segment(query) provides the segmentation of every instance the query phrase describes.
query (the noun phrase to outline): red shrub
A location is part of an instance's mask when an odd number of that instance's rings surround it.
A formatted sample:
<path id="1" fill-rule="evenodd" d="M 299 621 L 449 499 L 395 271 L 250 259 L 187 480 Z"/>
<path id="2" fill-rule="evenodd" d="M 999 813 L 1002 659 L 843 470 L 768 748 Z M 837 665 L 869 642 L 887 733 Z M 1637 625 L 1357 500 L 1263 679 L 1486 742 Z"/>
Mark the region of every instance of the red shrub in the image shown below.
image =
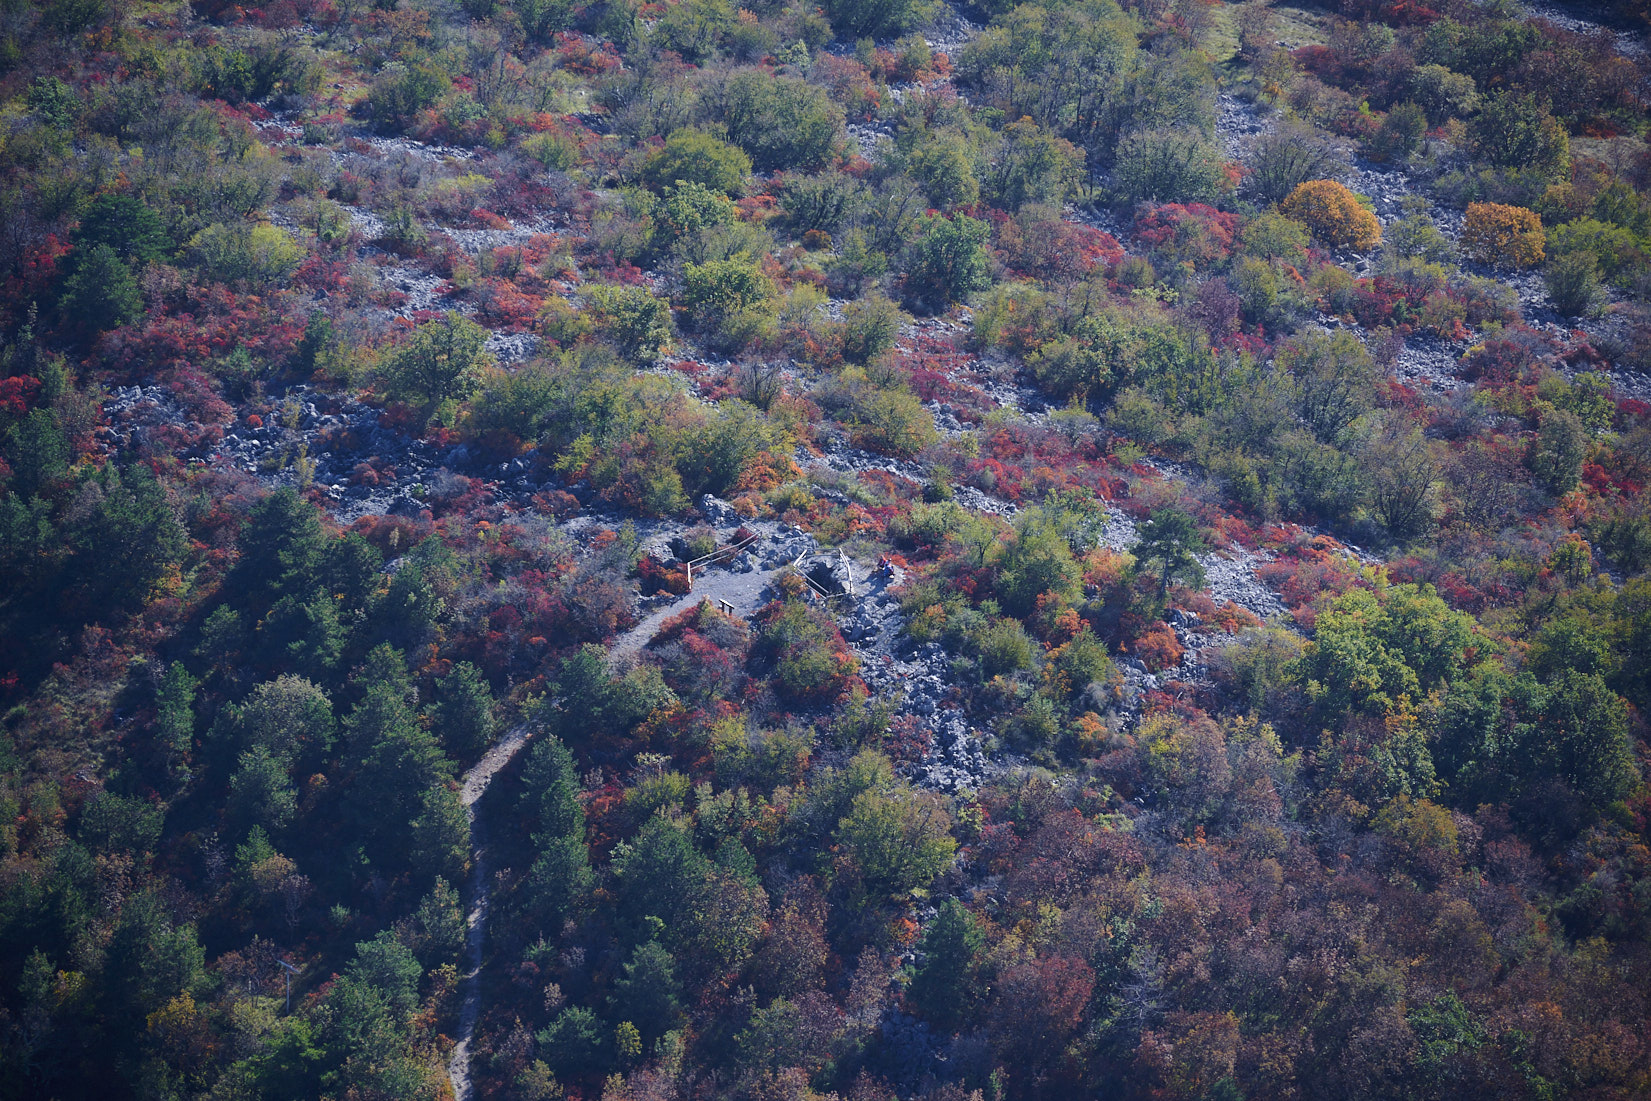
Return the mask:
<path id="1" fill-rule="evenodd" d="M 1124 250 L 1112 236 L 1093 227 L 1053 218 L 1026 219 L 1010 217 L 1000 212 L 992 212 L 991 219 L 995 224 L 995 244 L 1011 268 L 1025 275 L 1046 278 L 1079 279 L 1098 266 L 1111 266 L 1123 258 Z"/>
<path id="2" fill-rule="evenodd" d="M 32 406 L 34 397 L 41 384 L 39 380 L 31 376 L 13 376 L 0 380 L 0 414 L 17 417 L 27 414 Z"/>
<path id="3" fill-rule="evenodd" d="M 1151 627 L 1134 641 L 1133 648 L 1136 655 L 1151 672 L 1158 672 L 1179 666 L 1186 650 L 1179 642 L 1171 628 L 1167 624 L 1159 623 Z"/>
<path id="4" fill-rule="evenodd" d="M 393 559 L 419 543 L 431 530 L 430 524 L 388 515 L 370 515 L 358 519 L 349 530 L 360 535 L 380 550 L 387 559 Z"/>
<path id="5" fill-rule="evenodd" d="M 932 731 L 916 715 L 902 715 L 893 720 L 886 734 L 883 746 L 884 753 L 897 765 L 918 763 L 927 754 L 932 744 Z"/>
<path id="6" fill-rule="evenodd" d="M 880 94 L 866 67 L 855 59 L 822 52 L 811 64 L 810 78 L 813 82 L 822 85 L 843 108 L 850 121 L 866 121 L 876 116 L 880 103 Z"/>
<path id="7" fill-rule="evenodd" d="M 48 294 L 57 278 L 57 261 L 69 251 L 69 245 L 53 234 L 47 234 L 42 240 L 25 245 L 13 268 L 0 282 L 0 327 L 8 328 L 21 322 L 32 304 L 49 300 Z"/>
<path id="8" fill-rule="evenodd" d="M 664 591 L 679 595 L 686 594 L 689 590 L 689 581 L 686 571 L 679 567 L 668 567 L 650 555 L 646 555 L 638 564 L 638 573 L 642 581 L 644 595 L 650 595 L 660 591 Z"/>
<path id="9" fill-rule="evenodd" d="M 561 31 L 556 37 L 556 56 L 561 67 L 582 76 L 592 76 L 601 75 L 619 69 L 622 64 L 612 45 L 605 41 L 589 42 L 575 34 Z"/>
<path id="10" fill-rule="evenodd" d="M 1239 215 L 1223 212 L 1202 203 L 1184 204 L 1171 203 L 1148 208 L 1137 217 L 1133 229 L 1134 237 L 1146 247 L 1163 254 L 1176 264 L 1190 263 L 1195 269 L 1201 270 L 1225 260 L 1230 254 L 1239 223 Z"/>

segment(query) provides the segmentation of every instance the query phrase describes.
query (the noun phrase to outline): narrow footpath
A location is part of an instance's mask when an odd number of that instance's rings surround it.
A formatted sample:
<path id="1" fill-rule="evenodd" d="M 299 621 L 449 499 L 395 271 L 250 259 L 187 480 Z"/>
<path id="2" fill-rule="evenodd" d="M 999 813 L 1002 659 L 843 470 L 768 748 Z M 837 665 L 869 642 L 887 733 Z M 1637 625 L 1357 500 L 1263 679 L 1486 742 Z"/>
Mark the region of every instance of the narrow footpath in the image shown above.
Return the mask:
<path id="1" fill-rule="evenodd" d="M 753 569 L 748 572 L 739 572 L 723 567 L 716 567 L 694 579 L 693 590 L 652 613 L 630 630 L 619 636 L 612 643 L 609 654 L 610 665 L 617 666 L 636 658 L 667 620 L 707 599 L 714 608 L 724 601 L 734 609 L 733 614 L 736 618 L 747 618 L 764 604 L 763 593 L 776 570 Z"/>
<path id="2" fill-rule="evenodd" d="M 490 897 L 484 822 L 477 815 L 476 804 L 486 792 L 494 776 L 507 765 L 531 739 L 534 728 L 527 723 L 509 730 L 464 776 L 461 797 L 469 823 L 472 858 L 466 933 L 466 956 L 458 1036 L 447 1066 L 456 1101 L 469 1101 L 473 1091 L 470 1075 L 470 1047 L 479 1017 L 481 996 L 480 978 Z"/>

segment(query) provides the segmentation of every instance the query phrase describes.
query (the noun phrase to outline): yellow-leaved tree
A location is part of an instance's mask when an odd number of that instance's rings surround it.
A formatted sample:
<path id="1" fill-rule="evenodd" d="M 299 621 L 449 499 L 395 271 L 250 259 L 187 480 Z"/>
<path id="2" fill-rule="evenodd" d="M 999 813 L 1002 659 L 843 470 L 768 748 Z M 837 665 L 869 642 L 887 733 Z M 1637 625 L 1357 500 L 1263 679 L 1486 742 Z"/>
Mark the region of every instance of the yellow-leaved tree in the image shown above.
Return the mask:
<path id="1" fill-rule="evenodd" d="M 1280 211 L 1287 217 L 1304 225 L 1322 245 L 1364 251 L 1375 247 L 1381 240 L 1380 224 L 1373 213 L 1363 205 L 1352 191 L 1336 181 L 1326 179 L 1309 181 L 1298 185 L 1280 205 Z"/>
<path id="2" fill-rule="evenodd" d="M 1522 207 L 1492 203 L 1470 203 L 1467 209 L 1461 239 L 1462 248 L 1476 261 L 1490 266 L 1521 269 L 1534 266 L 1544 261 L 1546 241 L 1541 219 L 1535 212 Z"/>

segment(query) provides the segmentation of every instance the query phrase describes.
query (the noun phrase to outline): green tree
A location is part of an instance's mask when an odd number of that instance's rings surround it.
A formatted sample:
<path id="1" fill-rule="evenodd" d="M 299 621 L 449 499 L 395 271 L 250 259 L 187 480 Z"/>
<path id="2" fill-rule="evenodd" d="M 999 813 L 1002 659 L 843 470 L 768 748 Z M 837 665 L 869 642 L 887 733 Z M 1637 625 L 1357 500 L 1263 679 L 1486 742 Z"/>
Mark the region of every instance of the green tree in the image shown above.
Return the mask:
<path id="1" fill-rule="evenodd" d="M 203 994 L 208 982 L 203 951 L 192 924 L 175 921 L 156 892 L 144 889 L 127 898 L 114 925 L 104 958 L 103 981 L 106 987 L 106 1009 L 118 1020 L 144 1020 L 177 994 Z M 112 1034 L 121 1050 L 128 1048 L 142 1035 L 134 1030 L 116 1030 Z"/>
<path id="2" fill-rule="evenodd" d="M 843 123 L 843 110 L 822 90 L 793 77 L 773 76 L 754 70 L 744 70 L 728 81 L 722 115 L 731 141 L 747 151 L 756 170 L 817 171 L 827 166 L 836 148 Z"/>
<path id="3" fill-rule="evenodd" d="M 1380 716 L 1394 709 L 1403 697 L 1417 703 L 1426 691 L 1449 684 L 1461 674 L 1466 650 L 1474 639 L 1472 618 L 1449 608 L 1430 586 L 1398 585 L 1379 594 L 1357 587 L 1341 595 L 1318 617 L 1313 638 L 1293 665 L 1292 675 L 1327 716 L 1338 716 L 1350 710 Z"/>
<path id="4" fill-rule="evenodd" d="M 753 658 L 760 663 L 771 664 L 774 688 L 790 699 L 831 698 L 842 688 L 843 680 L 855 670 L 854 658 L 844 654 L 834 645 L 832 624 L 829 617 L 796 600 L 789 600 L 767 619 L 753 647 Z"/>
<path id="5" fill-rule="evenodd" d="M 1622 226 L 1588 217 L 1583 217 L 1553 226 L 1546 239 L 1547 252 L 1556 264 L 1561 260 L 1578 261 L 1574 258 L 1585 255 L 1593 258 L 1596 274 L 1602 279 L 1620 279 L 1625 273 L 1635 271 L 1643 261 L 1643 253 L 1633 233 Z"/>
<path id="6" fill-rule="evenodd" d="M 426 789 L 420 798 L 417 812 L 408 824 L 408 869 L 420 880 L 461 880 L 469 860 L 471 835 L 468 815 L 458 793 L 442 782 Z"/>
<path id="7" fill-rule="evenodd" d="M 960 214 L 947 218 L 930 215 L 910 249 L 905 268 L 905 297 L 917 307 L 933 311 L 941 310 L 971 293 L 990 286 L 990 267 L 984 245 L 990 234 L 990 227 L 984 222 Z"/>
<path id="8" fill-rule="evenodd" d="M 1440 64 L 1418 65 L 1411 73 L 1409 90 L 1412 100 L 1423 109 L 1430 124 L 1441 125 L 1452 118 L 1467 118 L 1478 108 L 1478 95 L 1473 78 L 1463 73 L 1457 73 Z"/>
<path id="9" fill-rule="evenodd" d="M 767 301 L 773 292 L 772 284 L 749 259 L 734 258 L 687 265 L 684 271 L 684 304 L 701 327 L 714 327 L 735 314 L 754 308 Z"/>
<path id="10" fill-rule="evenodd" d="M 391 61 L 380 70 L 367 95 L 366 102 L 378 128 L 388 131 L 399 130 L 410 124 L 419 111 L 438 102 L 451 86 L 451 80 L 431 60 L 417 59 L 410 62 Z"/>
<path id="11" fill-rule="evenodd" d="M 1639 779 L 1626 726 L 1627 708 L 1599 673 L 1557 668 L 1545 684 L 1528 672 L 1512 676 L 1496 662 L 1486 662 L 1448 685 L 1436 713 L 1434 752 L 1452 792 L 1461 806 L 1489 800 L 1525 802 L 1523 813 L 1538 820 L 1540 833 L 1563 836 L 1624 795 Z M 1552 655 L 1540 655 L 1545 666 L 1553 667 Z"/>
<path id="12" fill-rule="evenodd" d="M 322 1081 L 350 1097 L 407 1098 L 419 1101 L 437 1101 L 441 1089 L 421 1053 L 409 1049 L 404 1022 L 393 1010 L 384 992 L 370 982 L 347 976 L 334 984 L 319 1019 L 322 1026 L 319 1038 L 325 1054 Z"/>
<path id="13" fill-rule="evenodd" d="M 1335 178 L 1345 165 L 1339 151 L 1310 127 L 1286 123 L 1259 137 L 1246 153 L 1245 162 L 1250 171 L 1244 182 L 1245 190 L 1262 204 L 1280 203 L 1300 185 L 1312 180 Z"/>
<path id="14" fill-rule="evenodd" d="M 524 37 L 531 43 L 548 43 L 557 32 L 566 29 L 569 25 L 574 5 L 571 0 L 516 0 L 510 7 L 520 21 Z"/>
<path id="15" fill-rule="evenodd" d="M 780 183 L 779 200 L 793 231 L 800 234 L 810 230 L 819 230 L 835 235 L 861 208 L 864 198 L 859 181 L 838 171 L 827 171 L 815 175 L 787 174 Z"/>
<path id="16" fill-rule="evenodd" d="M 587 1007 L 571 1006 L 562 1010 L 546 1029 L 535 1035 L 545 1060 L 560 1076 L 577 1077 L 599 1069 L 606 1058 L 604 1031 L 594 1012 Z"/>
<path id="17" fill-rule="evenodd" d="M 230 683 L 240 682 L 241 674 L 236 663 L 244 645 L 247 631 L 241 615 L 228 605 L 218 605 L 205 619 L 201 626 L 199 637 L 194 653 L 208 663 L 209 669 L 221 679 Z"/>
<path id="18" fill-rule="evenodd" d="M 1651 706 L 1651 575 L 1642 574 L 1623 583 L 1612 606 L 1612 636 L 1620 661 L 1614 685 L 1637 707 L 1643 710 Z"/>
<path id="19" fill-rule="evenodd" d="M 1241 250 L 1244 255 L 1268 261 L 1281 259 L 1292 261 L 1305 256 L 1310 237 L 1304 227 L 1274 210 L 1267 210 L 1246 221 L 1241 234 Z M 1389 246 L 1393 245 L 1392 233 L 1390 229 L 1388 241 Z"/>
<path id="20" fill-rule="evenodd" d="M 1041 509 L 1027 509 L 1016 519 L 1015 540 L 1007 547 L 997 565 L 996 590 L 1005 611 L 1018 616 L 1028 616 L 1036 610 L 1039 598 L 1049 592 L 1069 602 L 1081 592 L 1081 571 L 1074 558 L 1069 540 L 1056 517 Z"/>
<path id="21" fill-rule="evenodd" d="M 1432 525 L 1436 485 L 1439 473 L 1421 428 L 1393 410 L 1381 417 L 1377 431 L 1358 453 L 1366 466 L 1371 512 L 1395 539 L 1402 541 L 1421 535 Z"/>
<path id="22" fill-rule="evenodd" d="M 1473 1051 L 1482 1045 L 1485 1038 L 1483 1026 L 1454 993 L 1446 993 L 1414 1007 L 1406 1015 L 1406 1021 L 1418 1044 L 1417 1062 L 1426 1074 L 1452 1076 L 1460 1070 L 1460 1054 Z"/>
<path id="23" fill-rule="evenodd" d="M 985 943 L 984 933 L 975 917 L 955 898 L 948 898 L 940 906 L 938 912 L 925 929 L 919 945 L 923 960 L 915 969 L 905 996 L 908 1004 L 941 1029 L 949 1031 L 966 1018 L 978 987 L 976 964 Z"/>
<path id="24" fill-rule="evenodd" d="M 66 323 L 87 333 L 96 334 L 131 323 L 143 315 L 144 310 L 141 292 L 135 276 L 113 247 L 105 244 L 97 244 L 72 256 L 58 302 L 59 312 Z"/>
<path id="25" fill-rule="evenodd" d="M 232 223 L 216 223 L 200 231 L 190 242 L 190 249 L 206 276 L 222 283 L 245 283 L 257 288 L 266 287 L 288 276 L 304 256 L 304 249 L 285 231 L 269 224 L 251 225 L 239 221 Z"/>
<path id="26" fill-rule="evenodd" d="M 174 513 L 164 488 L 147 466 L 138 462 L 123 470 L 110 463 L 84 481 L 83 505 L 77 509 L 62 533 L 73 552 L 73 562 L 65 582 L 85 607 L 97 610 L 96 614 L 137 608 L 180 561 L 187 544 L 185 532 Z"/>
<path id="27" fill-rule="evenodd" d="M 1278 352 L 1278 364 L 1289 372 L 1296 385 L 1296 408 L 1301 419 L 1321 442 L 1332 443 L 1339 441 L 1354 421 L 1372 406 L 1377 385 L 1384 374 L 1355 335 L 1345 330 L 1317 331 L 1296 339 Z"/>
<path id="28" fill-rule="evenodd" d="M 635 669 L 618 678 L 609 675 L 606 650 L 594 644 L 586 644 L 573 656 L 564 661 L 554 690 L 561 696 L 561 703 L 549 717 L 557 730 L 571 738 L 576 736 L 581 740 L 627 736 L 641 722 L 658 709 L 671 706 L 676 698 L 662 680 L 657 669 L 651 666 Z"/>
<path id="29" fill-rule="evenodd" d="M 37 76 L 30 87 L 27 98 L 28 107 L 44 125 L 63 131 L 71 131 L 80 109 L 79 100 L 72 86 L 54 76 Z"/>
<path id="30" fill-rule="evenodd" d="M 725 194 L 737 195 L 752 171 L 751 158 L 741 149 L 698 129 L 685 128 L 672 131 L 663 147 L 649 156 L 642 166 L 642 177 L 647 186 L 659 193 L 682 183 L 694 183 Z"/>
<path id="31" fill-rule="evenodd" d="M 1119 195 L 1129 202 L 1201 202 L 1214 199 L 1222 182 L 1222 160 L 1220 152 L 1201 132 L 1189 129 L 1154 129 L 1135 132 L 1119 143 L 1113 184 Z"/>
<path id="32" fill-rule="evenodd" d="M 76 246 L 89 249 L 108 245 L 124 262 L 141 265 L 161 260 L 176 247 L 159 215 L 141 201 L 129 195 L 106 193 L 95 198 L 83 214 L 73 237 Z"/>
<path id="33" fill-rule="evenodd" d="M 355 946 L 355 957 L 346 969 L 346 975 L 350 980 L 371 986 L 382 996 L 391 1012 L 400 1020 L 406 1021 L 418 1006 L 418 984 L 424 971 L 412 952 L 392 931 L 384 930 L 368 941 L 358 942 Z"/>
<path id="34" fill-rule="evenodd" d="M 572 837 L 583 843 L 585 828 L 585 813 L 579 798 L 580 784 L 574 759 L 564 743 L 553 735 L 539 738 L 529 753 L 523 775 L 523 788 L 518 811 L 533 828 L 533 836 L 540 842 L 555 838 Z"/>
<path id="35" fill-rule="evenodd" d="M 684 1020 L 680 999 L 681 989 L 674 958 L 658 941 L 650 940 L 635 948 L 623 968 L 623 974 L 615 981 L 612 999 L 612 1011 L 615 1018 L 631 1022 L 639 1031 L 646 1048 L 651 1050 L 655 1042 L 667 1032 L 680 1027 Z"/>
<path id="36" fill-rule="evenodd" d="M 881 279 L 889 269 L 888 256 L 877 248 L 872 247 L 872 240 L 864 230 L 856 228 L 846 232 L 835 256 L 827 261 L 826 266 L 833 290 L 851 296 L 859 296 L 868 284 Z"/>
<path id="37" fill-rule="evenodd" d="M 460 757 L 479 757 L 491 743 L 496 727 L 493 714 L 494 702 L 491 688 L 476 667 L 468 662 L 459 662 L 447 676 L 438 680 L 436 698 L 431 710 L 435 730 L 450 753 Z"/>
<path id="38" fill-rule="evenodd" d="M 777 446 L 784 437 L 777 427 L 754 406 L 743 401 L 726 401 L 717 406 L 706 418 L 679 438 L 674 460 L 685 492 L 692 495 L 708 492 L 721 495 L 735 486 L 747 463 L 762 451 Z"/>
<path id="39" fill-rule="evenodd" d="M 70 456 L 69 445 L 51 410 L 37 408 L 6 430 L 4 454 L 11 469 L 11 489 L 20 498 L 34 495 L 65 474 Z"/>
<path id="40" fill-rule="evenodd" d="M 481 369 L 490 361 L 483 347 L 488 335 L 485 329 L 454 311 L 449 311 L 444 318 L 420 325 L 409 342 L 389 355 L 379 370 L 391 395 L 418 404 L 426 421 L 446 405 L 467 399 L 476 387 Z"/>
<path id="41" fill-rule="evenodd" d="M 1532 441 L 1526 461 L 1532 472 L 1549 491 L 1556 495 L 1568 493 L 1579 484 L 1583 468 L 1591 447 L 1591 438 L 1580 418 L 1570 411 L 1549 406 L 1541 411 L 1541 427 Z"/>
<path id="42" fill-rule="evenodd" d="M 723 193 L 700 183 L 689 181 L 679 181 L 667 188 L 663 197 L 655 203 L 656 223 L 670 242 L 680 242 L 700 236 L 712 227 L 732 225 L 736 221 L 737 209 L 733 202 Z"/>
<path id="43" fill-rule="evenodd" d="M 77 835 L 80 841 L 93 851 L 104 854 L 128 853 L 140 858 L 152 851 L 162 832 L 165 814 L 164 808 L 150 804 L 147 800 L 122 796 L 105 790 L 97 794 L 83 806 Z"/>
<path id="44" fill-rule="evenodd" d="M 1527 170 L 1545 180 L 1563 176 L 1570 164 L 1568 136 L 1563 125 L 1534 96 L 1508 91 L 1489 95 L 1469 126 L 1475 154 L 1498 167 Z"/>
<path id="45" fill-rule="evenodd" d="M 1555 256 L 1548 263 L 1544 272 L 1546 287 L 1557 311 L 1565 316 L 1578 317 L 1593 317 L 1599 312 L 1605 301 L 1600 279 L 1599 265 L 1594 253 L 1587 251 L 1574 251 Z"/>
<path id="46" fill-rule="evenodd" d="M 388 728 L 405 720 L 411 713 L 410 707 L 414 699 L 414 687 L 401 651 L 387 643 L 380 643 L 371 650 L 350 677 L 350 687 L 359 696 L 351 714 L 343 721 L 347 744 L 353 751 L 369 746 Z"/>
<path id="47" fill-rule="evenodd" d="M 587 289 L 586 294 L 598 331 L 612 343 L 621 356 L 634 363 L 647 364 L 654 362 L 669 345 L 675 331 L 668 303 L 658 298 L 645 288 L 596 285 Z"/>
<path id="48" fill-rule="evenodd" d="M 180 778 L 186 776 L 192 756 L 196 722 L 194 706 L 198 683 L 181 662 L 175 661 L 168 666 L 157 691 L 156 740 L 169 775 Z"/>
<path id="49" fill-rule="evenodd" d="M 896 36 L 917 23 L 928 8 L 921 0 L 831 0 L 826 7 L 826 13 L 839 37 L 851 39 L 866 38 L 881 39 Z"/>
<path id="50" fill-rule="evenodd" d="M 341 622 L 336 601 L 329 595 L 319 592 L 305 602 L 290 594 L 279 599 L 259 626 L 259 635 L 263 649 L 272 663 L 285 664 L 306 673 L 326 679 L 332 674 L 341 658 L 348 636 L 345 625 Z"/>
<path id="51" fill-rule="evenodd" d="M 280 488 L 254 505 L 240 539 L 240 556 L 232 589 L 241 605 L 256 607 L 286 594 L 306 598 L 311 595 L 328 542 L 316 508 L 290 487 Z"/>
<path id="52" fill-rule="evenodd" d="M 1624 700 L 1609 689 L 1601 675 L 1567 670 L 1536 694 L 1537 708 L 1517 740 L 1515 767 L 1529 779 L 1545 776 L 1558 777 L 1596 812 L 1625 797 L 1640 780 L 1628 727 L 1628 711 Z"/>
<path id="53" fill-rule="evenodd" d="M 1369 139 L 1368 148 L 1374 159 L 1404 161 L 1418 148 L 1427 130 L 1426 112 L 1417 104 L 1407 101 L 1395 105 L 1389 109 L 1375 135 Z"/>
<path id="54" fill-rule="evenodd" d="M 661 812 L 648 820 L 633 839 L 620 845 L 614 852 L 613 866 L 619 891 L 617 918 L 634 943 L 642 942 L 649 918 L 659 918 L 672 941 L 678 941 L 690 930 L 690 909 L 698 889 L 712 871 L 709 860 L 696 848 L 689 826 Z"/>
<path id="55" fill-rule="evenodd" d="M 1005 127 L 987 181 L 990 191 L 1000 206 L 1014 211 L 1029 203 L 1061 204 L 1078 184 L 1083 161 L 1082 153 L 1069 142 L 1041 128 L 1029 118 L 1022 118 Z"/>
<path id="56" fill-rule="evenodd" d="M 897 786 L 888 790 L 868 790 L 856 796 L 846 817 L 839 822 L 835 838 L 854 859 L 869 888 L 882 894 L 901 895 L 928 884 L 950 864 L 957 845 L 950 832 L 951 815 L 942 795 Z"/>
<path id="57" fill-rule="evenodd" d="M 236 743 L 244 751 L 263 748 L 275 758 L 290 763 L 303 755 L 323 753 L 331 747 L 334 730 L 333 712 L 328 697 L 318 686 L 299 676 L 286 674 L 273 681 L 257 685 L 235 718 Z"/>
<path id="58" fill-rule="evenodd" d="M 571 835 L 555 836 L 540 834 L 536 841 L 538 852 L 528 872 L 524 886 L 528 910 L 541 927 L 551 931 L 559 930 L 567 918 L 580 912 L 595 883 L 595 875 L 590 866 L 589 853 L 582 836 Z"/>
<path id="59" fill-rule="evenodd" d="M 412 929 L 410 944 L 422 967 L 428 968 L 457 961 L 465 943 L 466 921 L 458 891 L 443 878 L 438 877 L 433 887 L 410 916 Z"/>
<path id="60" fill-rule="evenodd" d="M 695 62 L 706 59 L 722 44 L 736 24 L 735 10 L 729 0 L 686 0 L 671 6 L 655 26 L 654 34 L 660 45 L 681 55 L 684 59 Z"/>
<path id="61" fill-rule="evenodd" d="M 850 419 L 856 444 L 878 452 L 904 458 L 912 458 L 937 439 L 933 418 L 917 396 L 903 386 L 879 387 L 866 385 L 854 389 Z"/>
<path id="62" fill-rule="evenodd" d="M 846 304 L 843 309 L 844 359 L 851 363 L 869 364 L 893 349 L 902 323 L 906 318 L 894 303 L 880 293 L 873 293 Z"/>
<path id="63" fill-rule="evenodd" d="M 1399 272 L 1416 270 L 1402 263 L 1406 260 L 1421 260 L 1428 264 L 1448 264 L 1456 258 L 1456 245 L 1439 230 L 1435 222 L 1423 210 L 1413 210 L 1404 217 L 1391 222 L 1383 231 L 1383 265 L 1390 271 Z"/>
<path id="64" fill-rule="evenodd" d="M 1204 571 L 1196 557 L 1207 549 L 1194 518 L 1178 509 L 1158 509 L 1138 528 L 1138 540 L 1131 550 L 1137 562 L 1143 565 L 1156 562 L 1160 581 L 1159 600 L 1164 601 L 1171 581 L 1180 578 L 1195 587 L 1203 587 Z"/>
<path id="65" fill-rule="evenodd" d="M 967 138 L 956 130 L 946 129 L 935 134 L 911 152 L 907 167 L 912 177 L 921 183 L 932 205 L 942 210 L 971 205 L 979 199 L 980 185 L 975 168 L 973 151 Z"/>
<path id="66" fill-rule="evenodd" d="M 272 831 L 280 831 L 290 824 L 297 810 L 297 791 L 290 782 L 286 765 L 262 745 L 241 754 L 236 771 L 230 782 L 228 807 L 233 818 L 244 827 L 259 826 Z"/>
<path id="67" fill-rule="evenodd" d="M 1146 382 L 1160 399 L 1180 405 L 1192 403 L 1199 382 L 1215 368 L 1206 344 L 1191 343 L 1179 329 L 1156 318 L 1133 316 L 1129 312 L 1109 309 L 1080 318 L 1072 326 L 1069 334 L 1043 343 L 1026 360 L 1040 384 L 1061 397 L 1092 405 L 1134 381 Z"/>
<path id="68" fill-rule="evenodd" d="M 425 571 L 416 564 L 411 562 L 395 573 L 389 585 L 373 604 L 371 610 L 372 625 L 382 637 L 399 647 L 411 649 L 423 644 L 435 629 L 446 605 Z"/>
<path id="69" fill-rule="evenodd" d="M 321 573 L 326 592 L 336 597 L 342 610 L 359 611 L 367 608 L 379 585 L 383 561 L 382 553 L 358 533 L 351 532 L 327 544 L 323 558 Z"/>
<path id="70" fill-rule="evenodd" d="M 430 870 L 447 875 L 449 862 L 442 856 L 457 830 L 451 806 L 427 802 L 431 791 L 449 782 L 453 767 L 432 735 L 420 727 L 408 700 L 408 690 L 395 676 L 370 675 L 361 679 L 362 697 L 345 721 L 346 759 L 351 768 L 350 820 L 366 843 L 369 856 L 399 869 L 414 855 L 414 846 L 427 841 L 438 866 Z M 426 819 L 418 829 L 411 829 L 415 817 Z M 462 825 L 462 809 L 457 820 Z"/>
<path id="71" fill-rule="evenodd" d="M 787 1068 L 799 1068 L 805 1073 L 816 1073 L 822 1069 L 824 1052 L 819 1051 L 821 1045 L 805 1024 L 805 1017 L 798 1002 L 780 996 L 752 1013 L 746 1025 L 734 1038 L 738 1064 L 749 1072 L 758 1072 L 771 1077 Z"/>
<path id="72" fill-rule="evenodd" d="M 1531 640 L 1527 658 L 1527 669 L 1541 681 L 1546 682 L 1567 671 L 1588 674 L 1597 673 L 1608 678 L 1615 670 L 1616 660 L 1606 622 L 1594 619 L 1578 609 L 1547 621 Z"/>
<path id="73" fill-rule="evenodd" d="M 1106 686 L 1115 679 L 1117 672 L 1105 645 L 1086 623 L 1075 636 L 1049 654 L 1049 672 L 1045 674 L 1051 681 L 1064 686 L 1069 700 L 1082 700 L 1093 686 Z"/>

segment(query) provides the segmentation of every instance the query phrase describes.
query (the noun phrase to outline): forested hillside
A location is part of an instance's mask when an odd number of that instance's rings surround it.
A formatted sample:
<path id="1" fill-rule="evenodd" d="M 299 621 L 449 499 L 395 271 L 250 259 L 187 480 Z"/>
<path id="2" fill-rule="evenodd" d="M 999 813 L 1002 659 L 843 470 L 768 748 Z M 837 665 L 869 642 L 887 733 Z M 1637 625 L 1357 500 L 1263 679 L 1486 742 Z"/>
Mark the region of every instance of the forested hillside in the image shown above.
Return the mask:
<path id="1" fill-rule="evenodd" d="M 0 1100 L 913 1101 L 1651 1097 L 1651 10 L 1640 0 L 1561 7 L 1504 0 L 978 0 L 661 0 L 0 0 Z"/>

